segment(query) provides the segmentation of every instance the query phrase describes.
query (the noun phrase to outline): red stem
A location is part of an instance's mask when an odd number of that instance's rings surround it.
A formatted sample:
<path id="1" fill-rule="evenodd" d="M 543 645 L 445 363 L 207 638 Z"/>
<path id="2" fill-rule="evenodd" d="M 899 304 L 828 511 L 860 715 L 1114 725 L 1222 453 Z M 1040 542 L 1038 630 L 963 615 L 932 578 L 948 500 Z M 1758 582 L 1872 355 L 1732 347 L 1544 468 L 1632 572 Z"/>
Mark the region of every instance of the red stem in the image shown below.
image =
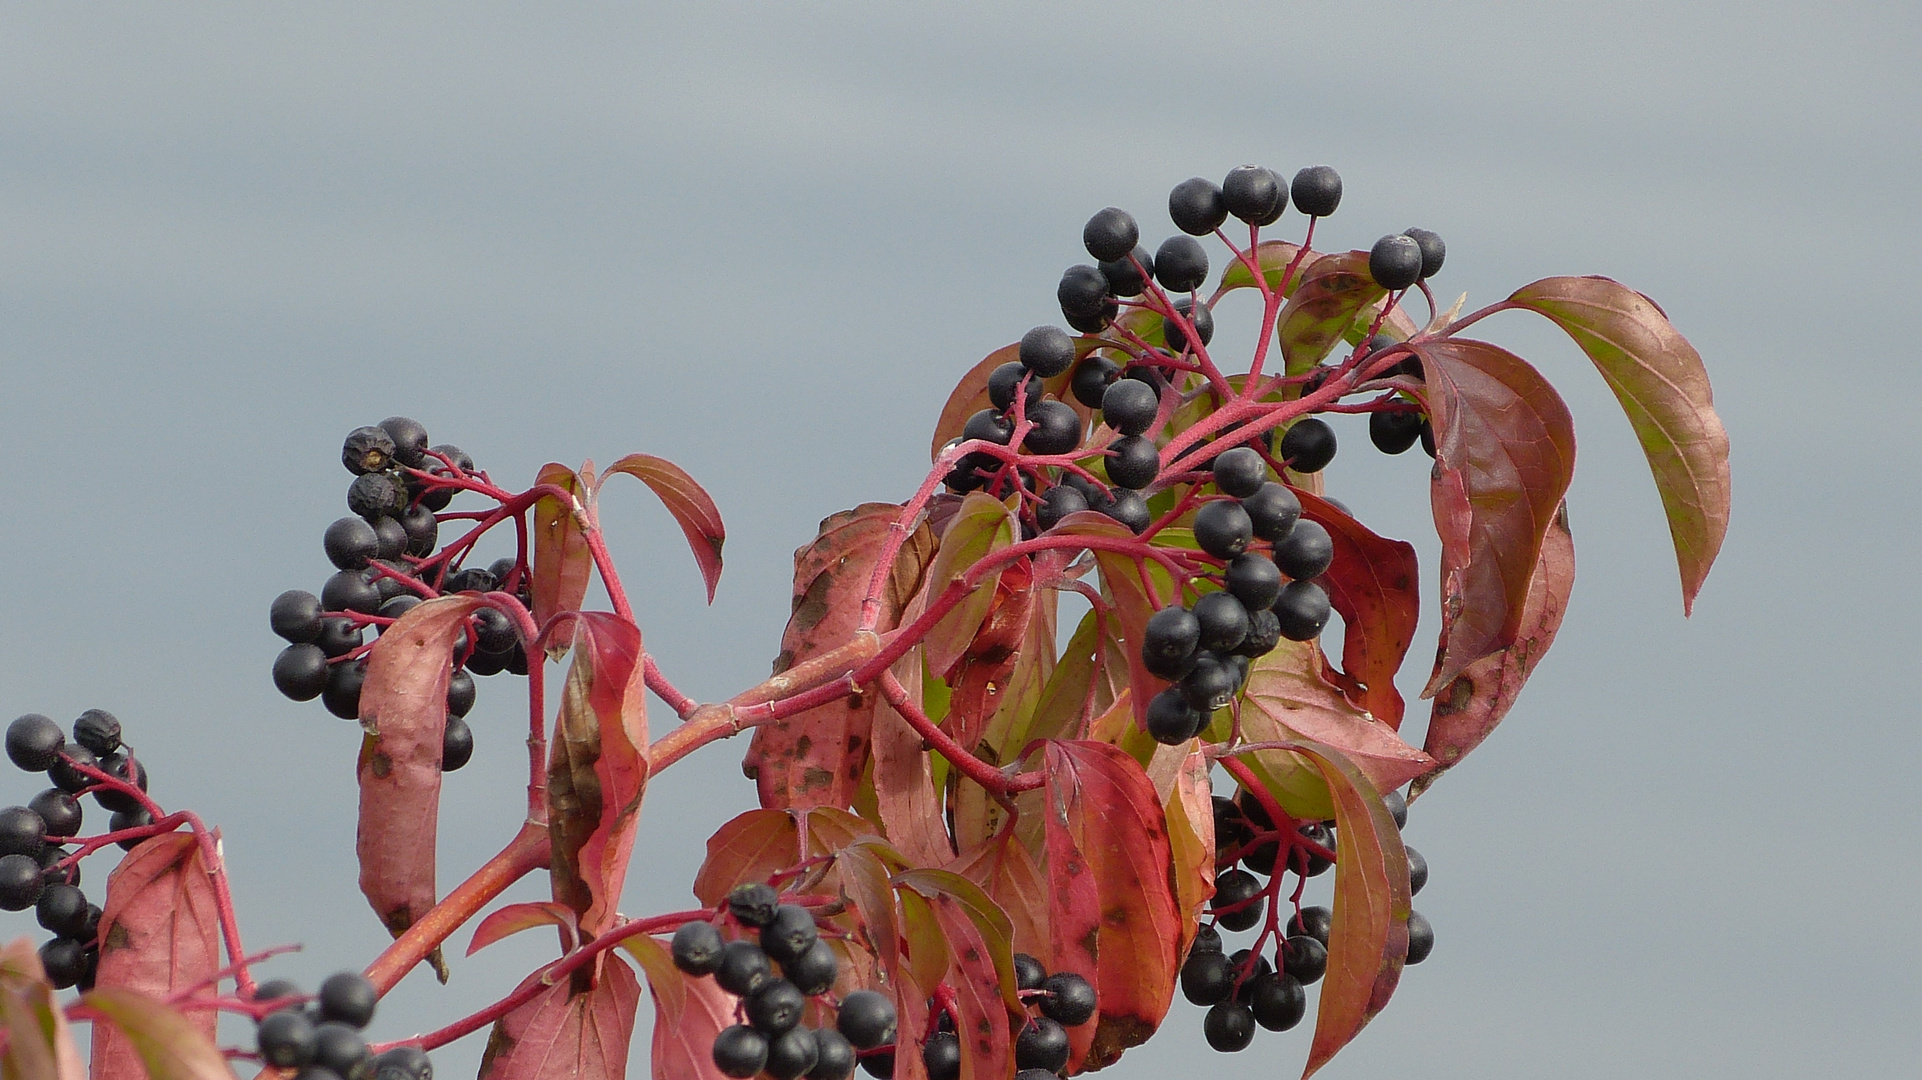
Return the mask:
<path id="1" fill-rule="evenodd" d="M 1012 793 L 1041 787 L 1046 778 L 1038 772 L 1009 777 L 964 749 L 929 719 L 891 671 L 883 671 L 879 685 L 886 700 L 934 749 L 948 759 L 957 771 L 995 795 L 1006 797 Z"/>

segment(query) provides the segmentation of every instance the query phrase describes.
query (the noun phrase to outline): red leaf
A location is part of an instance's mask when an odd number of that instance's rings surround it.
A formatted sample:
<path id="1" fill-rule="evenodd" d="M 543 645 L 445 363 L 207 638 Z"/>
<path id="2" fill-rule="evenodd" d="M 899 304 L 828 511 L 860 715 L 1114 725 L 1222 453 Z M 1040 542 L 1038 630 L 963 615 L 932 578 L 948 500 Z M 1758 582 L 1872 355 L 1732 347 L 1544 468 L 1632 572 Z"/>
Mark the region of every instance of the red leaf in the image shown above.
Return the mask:
<path id="1" fill-rule="evenodd" d="M 931 461 L 937 458 L 947 443 L 960 435 L 968 419 L 975 413 L 991 404 L 988 395 L 988 378 L 994 369 L 1005 363 L 1018 361 L 1020 348 L 1017 342 L 991 352 L 966 373 L 956 385 L 937 420 L 931 452 Z"/>
<path id="2" fill-rule="evenodd" d="M 798 832 L 794 817 L 785 810 L 762 809 L 746 811 L 725 824 L 707 841 L 707 856 L 693 883 L 694 894 L 705 907 L 716 907 L 725 899 L 727 892 L 737 884 L 766 881 L 774 872 L 794 865 L 799 859 Z"/>
<path id="3" fill-rule="evenodd" d="M 361 724 L 366 731 L 357 767 L 360 795 L 357 841 L 361 890 L 390 932 L 397 937 L 435 904 L 435 859 L 442 750 L 452 653 L 470 614 L 483 604 L 474 596 L 451 596 L 425 601 L 402 616 L 379 637 L 368 655 L 368 668 L 360 699 Z M 444 982 L 446 973 L 437 948 L 430 959 Z"/>
<path id="4" fill-rule="evenodd" d="M 663 458 L 637 453 L 623 457 L 610 466 L 602 476 L 602 484 L 611 474 L 622 473 L 636 477 L 652 489 L 681 527 L 700 568 L 711 604 L 722 570 L 722 549 L 725 539 L 725 529 L 716 505 L 702 487 L 681 468 Z"/>
<path id="5" fill-rule="evenodd" d="M 896 897 L 891 885 L 890 852 L 877 845 L 864 843 L 853 846 L 839 853 L 837 859 L 842 889 L 860 919 L 861 926 L 868 939 L 866 946 L 892 980 L 899 972 L 900 931 Z"/>
<path id="6" fill-rule="evenodd" d="M 1182 929 L 1177 954 L 1185 958 L 1198 928 L 1201 912 L 1214 891 L 1216 845 L 1209 761 L 1200 750 L 1185 750 L 1180 747 L 1160 747 L 1149 771 L 1152 778 L 1165 758 L 1176 758 L 1176 768 L 1162 800 L 1170 838 L 1173 886 Z"/>
<path id="7" fill-rule="evenodd" d="M 1699 355 L 1649 298 L 1605 277 L 1556 277 L 1535 282 L 1513 293 L 1508 302 L 1534 310 L 1558 323 L 1588 355 L 1624 407 L 1649 462 L 1666 511 L 1681 574 L 1686 614 L 1706 577 L 1725 536 L 1729 518 L 1730 484 L 1728 436 L 1713 408 L 1711 388 Z"/>
<path id="8" fill-rule="evenodd" d="M 1144 727 L 1147 702 L 1169 683 L 1148 671 L 1141 661 L 1141 644 L 1148 620 L 1162 607 L 1171 602 L 1175 594 L 1174 584 L 1164 568 L 1151 560 L 1140 561 L 1117 551 L 1097 550 L 1093 553 L 1100 571 L 1103 594 L 1111 604 L 1104 635 L 1126 656 L 1132 712 L 1138 727 Z M 1123 539 L 1133 537 L 1125 526 L 1091 510 L 1070 515 L 1056 526 L 1055 532 Z"/>
<path id="9" fill-rule="evenodd" d="M 575 511 L 576 506 L 551 496 L 536 500 L 531 523 L 534 550 L 531 573 L 532 612 L 536 625 L 544 627 L 559 612 L 578 610 L 584 600 L 593 566 L 592 556 Z M 562 464 L 548 463 L 537 472 L 536 484 L 553 484 L 573 493 L 577 501 L 587 486 L 582 477 Z"/>
<path id="10" fill-rule="evenodd" d="M 848 642 L 860 624 L 862 603 L 882 546 L 903 508 L 894 504 L 870 503 L 825 518 L 815 541 L 796 551 L 792 614 L 782 637 L 782 651 L 775 663 L 775 675 Z M 755 780 L 763 807 L 848 806 L 868 761 L 875 694 L 838 699 L 784 719 L 755 727 L 743 768 Z M 894 628 L 901 609 L 917 591 L 935 542 L 926 526 L 917 528 L 904 544 L 883 595 L 884 608 L 877 629 L 883 632 Z"/>
<path id="11" fill-rule="evenodd" d="M 471 956 L 488 945 L 522 931 L 544 925 L 553 925 L 561 928 L 562 953 L 571 952 L 575 946 L 577 918 L 574 911 L 560 904 L 545 902 L 527 902 L 508 905 L 488 915 L 476 929 L 466 955 Z"/>
<path id="12" fill-rule="evenodd" d="M 1051 916 L 1056 962 L 1049 969 L 1078 971 L 1094 983 L 1099 1003 L 1096 1028 L 1084 1058 L 1087 1068 L 1101 1068 L 1151 1036 L 1170 1006 L 1179 960 L 1180 917 L 1170 885 L 1171 849 L 1161 803 L 1141 766 L 1115 746 L 1084 741 L 1047 743 L 1046 825 L 1050 884 L 1060 893 L 1079 892 L 1052 907 Z M 1092 890 L 1095 902 L 1092 912 L 1082 890 Z"/>
<path id="13" fill-rule="evenodd" d="M 626 1076 L 627 1055 L 639 1004 L 639 985 L 630 967 L 613 955 L 602 957 L 600 977 L 592 989 L 574 992 L 568 983 L 558 983 L 499 1020 L 490 1038 L 479 1074 L 482 1080 L 616 1080 Z"/>
<path id="14" fill-rule="evenodd" d="M 1013 949 L 1036 957 L 1047 956 L 1051 950 L 1048 926 L 1050 887 L 1026 847 L 1009 831 L 980 844 L 951 863 L 947 868 L 977 884 L 1009 918 Z"/>
<path id="15" fill-rule="evenodd" d="M 1012 1047 L 1009 1032 L 1009 1010 L 1020 1011 L 1014 983 L 1007 917 L 972 882 L 944 870 L 909 870 L 896 880 L 926 899 L 947 943 L 950 962 L 945 982 L 955 990 L 958 1012 L 957 1033 L 963 1047 L 961 1080 L 1001 1080 L 1013 1071 Z"/>
<path id="16" fill-rule="evenodd" d="M 978 563 L 1014 543 L 1019 531 L 1007 505 L 979 490 L 966 495 L 941 536 L 940 545 L 926 579 L 926 595 L 930 604 Z M 934 624 L 922 642 L 929 672 L 944 677 L 966 653 L 994 604 L 997 584 L 1005 569 L 989 572 L 969 593 Z"/>
<path id="17" fill-rule="evenodd" d="M 641 963 L 657 1010 L 652 1039 L 652 1076 L 691 1080 L 724 1080 L 724 1076 L 712 1062 L 712 1047 L 718 1032 L 733 1024 L 738 1000 L 723 990 L 709 977 L 690 977 L 675 967 L 668 948 L 655 939 L 639 936 L 626 938 L 621 945 Z"/>
<path id="18" fill-rule="evenodd" d="M 233 1080 L 234 1074 L 197 1013 L 183 1013 L 148 995 L 110 987 L 99 987 L 80 998 L 83 1005 L 106 1019 L 107 1024 L 95 1023 L 96 1031 L 106 1026 L 127 1042 L 145 1072 L 118 1073 L 118 1064 L 99 1060 L 99 1039 L 96 1035 L 94 1078 L 102 1080 L 115 1075 L 144 1076 L 149 1080 Z"/>
<path id="19" fill-rule="evenodd" d="M 0 948 L 0 1042 L 0 1073 L 11 1080 L 86 1080 L 87 1069 L 74 1042 L 64 1011 L 59 1007 L 32 939 L 23 936 Z"/>
<path id="20" fill-rule="evenodd" d="M 592 939 L 613 924 L 634 840 L 649 770 L 646 754 L 648 742 L 642 636 L 634 622 L 608 612 L 587 612 L 570 616 L 575 655 L 563 687 L 560 713 L 551 743 L 547 778 L 554 898 L 578 912 L 582 936 Z M 547 637 L 568 626 L 565 622 L 550 628 Z"/>
<path id="21" fill-rule="evenodd" d="M 1352 251 L 1319 257 L 1303 271 L 1277 321 L 1277 331 L 1288 374 L 1301 374 L 1319 363 L 1339 341 L 1355 329 L 1357 321 L 1365 316 L 1371 318 L 1386 294 L 1368 272 L 1369 252 Z"/>
<path id="22" fill-rule="evenodd" d="M 100 953 L 95 990 L 160 998 L 205 985 L 209 997 L 214 974 L 221 968 L 216 889 L 195 837 L 185 831 L 152 836 L 130 852 L 109 877 L 99 934 Z M 144 1075 L 145 1052 L 135 1039 L 115 1025 L 94 1025 L 91 1062 L 97 1080 L 130 1080 Z M 185 1015 L 180 1022 L 211 1047 L 214 1038 L 216 1013 L 201 1009 Z"/>
<path id="23" fill-rule="evenodd" d="M 952 843 L 944 821 L 945 806 L 942 794 L 934 785 L 929 754 L 924 749 L 922 736 L 884 699 L 876 703 L 873 727 L 873 765 L 872 776 L 877 812 L 889 841 L 909 862 L 918 865 L 943 865 L 953 857 Z M 918 646 L 891 668 L 912 701 L 922 701 L 922 650 Z M 917 599 L 904 613 L 904 621 L 918 616 L 921 602 Z"/>
<path id="24" fill-rule="evenodd" d="M 1408 745 L 1389 725 L 1353 707 L 1341 693 L 1319 678 L 1320 650 L 1314 642 L 1283 642 L 1272 652 L 1252 662 L 1241 718 L 1243 737 L 1256 742 L 1310 740 L 1331 746 L 1348 755 L 1381 791 L 1396 788 L 1433 766 L 1432 758 Z M 1257 758 L 1274 769 L 1277 756 L 1262 752 Z M 1301 816 L 1326 816 L 1318 812 Z"/>
<path id="25" fill-rule="evenodd" d="M 1328 570 L 1318 579 L 1344 622 L 1343 664 L 1347 675 L 1360 684 L 1353 696 L 1358 704 L 1394 730 L 1400 727 L 1405 706 L 1393 681 L 1411 644 L 1418 620 L 1419 591 L 1415 550 L 1410 543 L 1382 538 L 1320 496 L 1297 490 L 1303 516 L 1324 525 L 1333 540 L 1334 558 Z"/>
<path id="26" fill-rule="evenodd" d="M 1544 378 L 1521 358 L 1488 343 L 1463 338 L 1421 341 L 1413 347 L 1423 361 L 1425 401 L 1435 433 L 1437 457 L 1432 488 L 1433 510 L 1442 545 L 1442 656 L 1423 696 L 1430 696 L 1471 663 L 1514 642 L 1543 537 L 1571 481 L 1575 455 L 1572 421 L 1563 402 Z"/>
<path id="27" fill-rule="evenodd" d="M 1021 657 L 1020 650 L 1035 612 L 1032 564 L 1025 558 L 1009 565 L 999 576 L 988 612 L 960 660 L 946 675 L 951 691 L 948 711 L 940 726 L 962 747 L 972 749 L 977 745 L 1007 686 L 1009 673 Z"/>
<path id="28" fill-rule="evenodd" d="M 1561 622 L 1574 580 L 1574 551 L 1564 508 L 1556 516 L 1546 536 L 1523 611 L 1522 627 L 1513 645 L 1469 665 L 1435 695 L 1424 749 L 1436 759 L 1436 765 L 1414 782 L 1411 798 L 1432 785 L 1441 774 L 1486 739 L 1512 706 L 1528 676 L 1553 642 Z"/>

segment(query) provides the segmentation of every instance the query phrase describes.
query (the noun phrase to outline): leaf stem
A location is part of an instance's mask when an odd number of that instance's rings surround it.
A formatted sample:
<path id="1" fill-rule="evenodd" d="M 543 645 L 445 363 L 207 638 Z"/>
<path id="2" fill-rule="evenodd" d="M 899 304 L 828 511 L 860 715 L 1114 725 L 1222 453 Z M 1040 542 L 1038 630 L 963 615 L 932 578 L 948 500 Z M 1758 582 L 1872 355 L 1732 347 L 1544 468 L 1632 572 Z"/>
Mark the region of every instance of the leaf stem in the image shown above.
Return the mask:
<path id="1" fill-rule="evenodd" d="M 546 867 L 549 862 L 549 833 L 545 822 L 526 821 L 509 844 L 422 916 L 373 961 L 363 972 L 383 997 L 408 972 L 504 890 L 531 871 Z"/>

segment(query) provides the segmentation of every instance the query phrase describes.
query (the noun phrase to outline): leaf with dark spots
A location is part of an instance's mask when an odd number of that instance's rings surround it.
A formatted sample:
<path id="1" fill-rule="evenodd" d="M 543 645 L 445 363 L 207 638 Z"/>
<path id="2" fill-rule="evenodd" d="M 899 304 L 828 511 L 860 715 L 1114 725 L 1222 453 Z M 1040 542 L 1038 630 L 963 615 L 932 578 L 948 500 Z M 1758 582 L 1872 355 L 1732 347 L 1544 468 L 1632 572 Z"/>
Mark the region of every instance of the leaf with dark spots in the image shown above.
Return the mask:
<path id="1" fill-rule="evenodd" d="M 1036 607 L 1032 565 L 1026 558 L 1010 564 L 997 578 L 988 612 L 967 648 L 946 677 L 951 689 L 950 704 L 941 726 L 962 748 L 974 748 L 998 706 L 1007 678 L 1019 660 Z"/>
<path id="2" fill-rule="evenodd" d="M 720 1031 L 733 1024 L 738 1000 L 719 987 L 711 977 L 691 977 L 675 968 L 669 948 L 654 938 L 637 936 L 624 939 L 621 946 L 638 960 L 647 977 L 656 1012 L 652 1038 L 652 1077 L 682 1080 L 725 1080 L 712 1058 L 713 1042 Z"/>
<path id="3" fill-rule="evenodd" d="M 958 1014 L 956 1027 L 962 1050 L 962 1080 L 1001 1080 L 1013 1071 L 1009 1016 L 1023 1012 L 1015 989 L 1007 919 L 976 886 L 957 875 L 937 870 L 912 870 L 896 877 L 897 886 L 914 892 L 924 899 L 946 940 L 950 962 L 945 981 L 954 991 Z"/>
<path id="4" fill-rule="evenodd" d="M 1603 277 L 1556 277 L 1534 282 L 1513 293 L 1508 302 L 1536 311 L 1554 321 L 1576 341 L 1602 374 L 1623 407 L 1648 460 L 1665 509 L 1680 570 L 1685 612 L 1689 610 L 1719 551 L 1727 529 L 1731 496 L 1728 435 L 1713 408 L 1711 387 L 1699 355 L 1653 301 L 1619 283 Z"/>
<path id="5" fill-rule="evenodd" d="M 558 926 L 561 931 L 562 953 L 571 952 L 575 946 L 577 919 L 574 911 L 560 904 L 548 902 L 527 902 L 508 905 L 488 915 L 476 928 L 465 955 L 471 956 L 488 945 L 519 932 L 541 926 Z"/>
<path id="6" fill-rule="evenodd" d="M 926 598 L 930 606 L 951 587 L 959 587 L 962 577 L 977 564 L 1014 543 L 1019 531 L 1006 504 L 982 491 L 968 493 L 941 536 L 940 546 L 926 579 Z M 994 604 L 997 584 L 1005 570 L 995 570 L 982 577 L 961 600 L 936 622 L 922 641 L 929 672 L 945 677 L 968 650 Z"/>
<path id="7" fill-rule="evenodd" d="M 628 1052 L 639 1003 L 639 985 L 631 968 L 614 955 L 602 956 L 599 977 L 591 989 L 575 991 L 565 982 L 555 984 L 498 1021 L 486 1049 L 479 1075 L 482 1080 L 608 1080 L 625 1076 Z"/>
<path id="8" fill-rule="evenodd" d="M 20 937 L 0 948 L 0 1033 L 0 1075 L 21 1080 L 87 1080 L 87 1065 L 81 1058 L 66 1017 L 45 974 L 36 946 L 30 938 Z M 230 1078 L 230 1072 L 212 1074 Z"/>
<path id="9" fill-rule="evenodd" d="M 157 1000 L 205 986 L 222 967 L 216 888 L 195 836 L 187 831 L 151 836 L 128 853 L 109 877 L 99 931 L 100 952 L 95 987 L 121 1001 L 120 995 Z M 94 1076 L 112 1079 L 140 1077 L 153 1048 L 141 1044 L 145 1037 L 114 1024 L 95 1024 L 91 1059 Z M 215 1034 L 215 1012 L 209 1009 L 179 1015 L 178 1021 L 151 1018 L 153 1023 L 187 1031 L 211 1048 Z M 142 1022 L 130 1013 L 130 1022 Z"/>
<path id="10" fill-rule="evenodd" d="M 360 697 L 360 717 L 365 734 L 357 767 L 360 790 L 357 842 L 361 890 L 390 933 L 397 937 L 435 904 L 435 861 L 442 753 L 453 650 L 463 635 L 468 617 L 483 603 L 475 596 L 449 596 L 425 601 L 405 614 L 378 637 L 368 655 L 366 677 Z M 437 949 L 430 958 L 438 973 L 444 972 Z"/>
<path id="11" fill-rule="evenodd" d="M 900 914 L 900 925 L 905 952 L 901 962 L 902 972 L 919 985 L 931 987 L 938 985 L 945 977 L 950 960 L 949 943 L 940 923 L 935 919 L 928 900 L 912 890 L 897 888 L 895 892 Z M 904 1013 L 912 1008 L 911 1001 L 896 1002 Z"/>
<path id="12" fill-rule="evenodd" d="M 1369 252 L 1354 251 L 1323 255 L 1304 270 L 1277 322 L 1277 332 L 1288 375 L 1297 375 L 1312 369 L 1349 333 L 1365 312 L 1370 318 L 1387 294 L 1368 273 Z"/>
<path id="13" fill-rule="evenodd" d="M 1320 678 L 1321 653 L 1316 642 L 1281 642 L 1276 649 L 1252 662 L 1241 715 L 1242 734 L 1250 742 L 1310 740 L 1332 746 L 1348 755 L 1379 790 L 1397 788 L 1433 765 L 1432 758 L 1404 742 L 1392 727 L 1352 705 L 1341 692 Z M 1326 805 L 1313 797 L 1321 791 L 1312 774 L 1282 781 L 1280 774 L 1300 771 L 1287 751 L 1259 752 L 1254 758 L 1289 795 L 1282 799 L 1285 809 L 1297 816 L 1317 818 L 1328 817 Z M 1297 800 L 1304 795 L 1310 798 L 1306 804 Z"/>
<path id="14" fill-rule="evenodd" d="M 148 1080 L 233 1080 L 234 1074 L 209 1032 L 212 1010 L 191 1013 L 178 1010 L 154 996 L 116 987 L 98 987 L 81 997 L 81 1004 L 105 1020 L 96 1024 L 96 1049 L 92 1075 L 97 1080 L 144 1077 Z M 99 1058 L 99 1029 L 107 1028 L 130 1047 L 138 1067 L 123 1072 L 120 1060 Z M 22 1075 L 8 1070 L 9 1080 Z M 77 1070 L 66 1075 L 78 1076 Z"/>
<path id="15" fill-rule="evenodd" d="M 1543 538 L 1572 478 L 1575 456 L 1572 422 L 1564 403 L 1540 373 L 1517 356 L 1491 344 L 1468 338 L 1419 341 L 1414 347 L 1425 369 L 1423 393 L 1437 443 L 1430 497 L 1441 543 L 1442 648 L 1440 660 L 1423 696 L 1431 696 L 1472 662 L 1504 649 L 1515 640 Z"/>
<path id="16" fill-rule="evenodd" d="M 1561 623 L 1574 580 L 1574 551 L 1564 506 L 1554 519 L 1544 541 L 1523 613 L 1522 626 L 1514 642 L 1499 652 L 1470 664 L 1435 695 L 1424 748 L 1436 761 L 1435 766 L 1414 781 L 1410 796 L 1411 800 L 1435 782 L 1440 775 L 1485 740 L 1510 709 L 1530 674 L 1552 643 Z"/>
<path id="17" fill-rule="evenodd" d="M 649 774 L 643 643 L 640 630 L 632 621 L 609 612 L 583 612 L 550 627 L 548 634 L 572 632 L 574 657 L 562 688 L 559 715 L 550 745 L 547 779 L 553 898 L 578 913 L 580 933 L 590 940 L 613 925 L 638 825 L 638 818 Z"/>
<path id="18" fill-rule="evenodd" d="M 728 891 L 737 884 L 766 881 L 775 872 L 793 865 L 799 860 L 798 829 L 794 817 L 785 810 L 759 809 L 742 813 L 720 827 L 707 842 L 707 856 L 693 882 L 693 892 L 704 907 L 716 907 L 723 902 Z"/>
<path id="19" fill-rule="evenodd" d="M 1318 579 L 1344 623 L 1343 666 L 1357 685 L 1352 697 L 1358 705 L 1393 729 L 1399 729 L 1405 707 L 1394 681 L 1412 642 L 1418 619 L 1419 591 L 1416 552 L 1411 543 L 1383 538 L 1323 498 L 1305 491 L 1297 491 L 1303 516 L 1325 526 L 1333 542 L 1334 558 L 1328 570 Z"/>
<path id="20" fill-rule="evenodd" d="M 1009 831 L 993 837 L 965 852 L 946 868 L 975 883 L 997 906 L 1008 920 L 1013 950 L 1038 957 L 1047 956 L 1050 950 L 1048 926 L 1050 887 L 1028 849 Z"/>
<path id="21" fill-rule="evenodd" d="M 1050 970 L 1076 970 L 1093 983 L 1098 997 L 1097 1021 L 1082 1064 L 1089 1068 L 1101 1068 L 1150 1036 L 1168 1010 L 1181 957 L 1177 951 L 1181 918 L 1170 880 L 1172 853 L 1161 802 L 1141 766 L 1118 748 L 1103 743 L 1056 741 L 1047 744 L 1046 831 L 1050 884 L 1059 894 L 1092 890 L 1092 910 L 1085 891 L 1056 903 L 1050 911 L 1055 961 Z"/>
<path id="22" fill-rule="evenodd" d="M 535 624 L 544 627 L 559 612 L 578 610 L 584 601 L 593 567 L 592 556 L 573 503 L 551 495 L 535 501 L 530 522 L 533 545 L 530 588 Z M 571 492 L 577 501 L 589 490 L 591 480 L 556 462 L 543 465 L 536 477 L 537 484 L 551 484 Z"/>
<path id="23" fill-rule="evenodd" d="M 712 603 L 722 568 L 722 549 L 725 539 L 725 529 L 717 507 L 702 486 L 676 464 L 654 455 L 637 453 L 625 456 L 609 467 L 602 477 L 603 485 L 608 476 L 618 473 L 629 475 L 641 480 L 658 496 L 684 532 L 703 577 L 709 602 Z"/>
<path id="24" fill-rule="evenodd" d="M 862 603 L 882 547 L 903 509 L 895 504 L 870 503 L 825 519 L 814 542 L 796 551 L 792 615 L 784 633 L 775 674 L 846 644 L 860 625 Z M 754 777 L 763 807 L 849 806 L 868 759 L 875 694 L 837 698 L 802 713 L 756 727 L 743 765 Z M 935 542 L 930 530 L 921 525 L 907 539 L 887 581 L 878 631 L 894 629 L 901 609 L 917 591 Z"/>

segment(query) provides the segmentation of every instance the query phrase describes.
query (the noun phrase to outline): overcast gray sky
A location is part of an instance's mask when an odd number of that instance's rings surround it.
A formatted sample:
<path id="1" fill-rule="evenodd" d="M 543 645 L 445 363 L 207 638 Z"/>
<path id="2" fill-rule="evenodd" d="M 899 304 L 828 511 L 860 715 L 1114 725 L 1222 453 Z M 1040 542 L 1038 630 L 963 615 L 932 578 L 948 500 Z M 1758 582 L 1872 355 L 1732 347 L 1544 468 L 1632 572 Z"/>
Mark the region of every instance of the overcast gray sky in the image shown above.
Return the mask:
<path id="1" fill-rule="evenodd" d="M 545 461 L 665 453 L 707 484 L 729 522 L 728 567 L 711 610 L 677 531 L 637 484 L 611 495 L 606 520 L 661 666 L 697 697 L 719 698 L 765 675 L 786 615 L 791 553 L 832 510 L 913 490 L 940 402 L 970 363 L 1057 314 L 1052 289 L 1093 209 L 1128 206 L 1158 240 L 1169 186 L 1245 163 L 1337 166 L 1347 191 L 1319 246 L 1350 247 L 1418 223 L 1449 242 L 1438 292 L 1480 304 L 1551 273 L 1608 273 L 1656 297 L 1705 356 L 1734 448 L 1736 505 L 1721 562 L 1685 621 L 1659 505 L 1626 424 L 1592 368 L 1545 324 L 1505 315 L 1481 329 L 1537 362 L 1569 399 L 1582 449 L 1570 505 L 1581 571 L 1564 633 L 1504 729 L 1419 805 L 1406 833 L 1433 866 L 1421 903 L 1439 941 L 1384 1014 L 1324 1075 L 1528 1078 L 1894 1076 L 1914 1070 L 1922 884 L 1912 774 L 1918 759 L 1915 403 L 1922 381 L 1900 333 L 1912 315 L 1922 168 L 1922 10 L 1909 3 L 1111 3 L 497 6 L 4 6 L 0 31 L 0 713 L 114 710 L 154 771 L 153 794 L 223 824 L 249 945 L 306 942 L 280 969 L 306 981 L 368 960 L 385 938 L 353 885 L 354 729 L 272 691 L 268 600 L 325 579 L 319 534 L 343 509 L 338 440 L 349 428 L 403 412 L 517 484 Z M 725 743 L 655 781 L 625 911 L 680 909 L 709 831 L 754 798 Z M 493 852 L 515 825 L 522 764 L 516 695 L 483 680 L 475 762 L 446 785 L 443 886 Z M 456 965 L 449 988 L 417 972 L 382 1009 L 376 1038 L 430 1028 L 500 996 L 553 945 L 528 934 Z M 1367 522 L 1434 555 L 1422 461 L 1376 456 L 1350 423 L 1329 486 Z M 1294 1076 L 1307 1051 L 1308 1026 L 1224 1058 L 1200 1041 L 1201 1010 L 1178 1001 L 1162 1034 L 1108 1075 Z M 436 1054 L 445 1076 L 471 1074 L 478 1037 Z M 1250 312 L 1223 306 L 1223 339 L 1248 340 Z"/>

